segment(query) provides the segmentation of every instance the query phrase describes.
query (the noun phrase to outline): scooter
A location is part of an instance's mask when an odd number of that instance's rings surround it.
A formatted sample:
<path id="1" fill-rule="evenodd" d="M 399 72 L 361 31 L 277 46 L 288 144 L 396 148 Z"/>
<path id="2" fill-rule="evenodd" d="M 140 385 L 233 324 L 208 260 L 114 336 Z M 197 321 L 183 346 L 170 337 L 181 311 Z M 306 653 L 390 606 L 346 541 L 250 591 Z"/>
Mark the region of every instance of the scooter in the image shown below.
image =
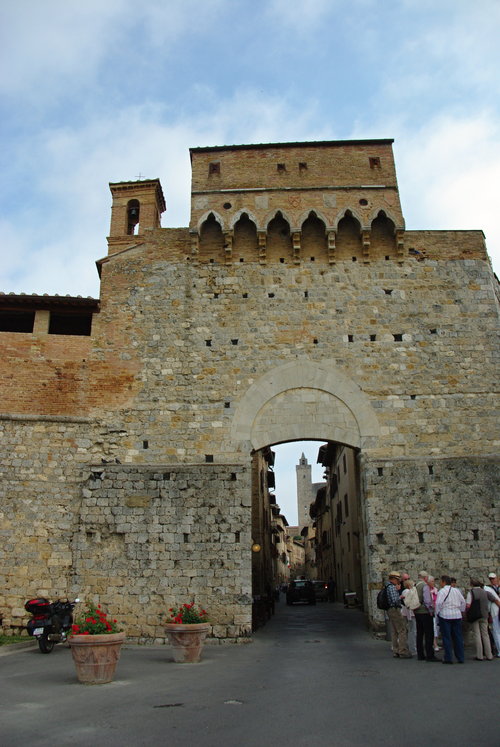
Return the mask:
<path id="1" fill-rule="evenodd" d="M 73 622 L 73 608 L 80 601 L 77 597 L 73 602 L 58 600 L 52 603 L 47 598 L 37 598 L 26 601 L 24 607 L 32 616 L 26 626 L 29 635 L 37 639 L 39 647 L 41 653 L 48 654 L 53 650 L 55 643 L 65 642 Z"/>

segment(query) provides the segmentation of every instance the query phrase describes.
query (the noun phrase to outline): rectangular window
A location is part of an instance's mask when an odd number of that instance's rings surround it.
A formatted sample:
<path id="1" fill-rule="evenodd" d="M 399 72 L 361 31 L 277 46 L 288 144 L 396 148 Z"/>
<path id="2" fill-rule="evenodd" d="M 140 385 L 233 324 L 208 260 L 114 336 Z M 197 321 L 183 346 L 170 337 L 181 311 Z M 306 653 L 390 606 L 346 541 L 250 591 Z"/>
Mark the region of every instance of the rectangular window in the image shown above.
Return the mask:
<path id="1" fill-rule="evenodd" d="M 92 324 L 92 313 L 72 313 L 50 312 L 49 334 L 71 335 L 90 336 Z"/>
<path id="2" fill-rule="evenodd" d="M 34 311 L 2 311 L 0 313 L 0 331 L 7 332 L 32 333 L 34 325 L 35 313 Z"/>

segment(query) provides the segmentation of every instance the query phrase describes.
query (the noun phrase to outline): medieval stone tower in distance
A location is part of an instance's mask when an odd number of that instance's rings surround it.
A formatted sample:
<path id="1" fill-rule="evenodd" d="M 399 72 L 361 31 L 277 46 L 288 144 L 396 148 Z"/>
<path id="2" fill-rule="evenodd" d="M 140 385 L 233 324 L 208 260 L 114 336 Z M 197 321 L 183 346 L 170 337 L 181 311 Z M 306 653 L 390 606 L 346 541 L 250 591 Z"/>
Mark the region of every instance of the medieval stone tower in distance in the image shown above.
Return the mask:
<path id="1" fill-rule="evenodd" d="M 136 640 L 161 636 L 160 612 L 193 598 L 209 610 L 214 638 L 248 637 L 252 622 L 252 494 L 262 494 L 269 480 L 264 467 L 255 474 L 256 454 L 285 441 L 314 440 L 351 447 L 360 484 L 359 536 L 356 543 L 366 615 L 374 625 L 381 619 L 374 600 L 383 576 L 391 567 L 452 573 L 461 584 L 496 564 L 498 543 L 499 428 L 498 375 L 499 284 L 491 268 L 481 230 L 405 230 L 390 139 L 192 148 L 191 220 L 186 228 L 161 228 L 165 200 L 159 179 L 111 183 L 112 213 L 107 255 L 97 261 L 101 282 L 99 299 L 0 294 L 0 393 L 2 550 L 0 568 L 3 587 L 0 615 L 8 627 L 22 626 L 25 616 L 21 601 L 32 596 L 80 595 L 106 604 Z"/>
<path id="2" fill-rule="evenodd" d="M 304 527 L 311 523 L 309 512 L 310 505 L 313 500 L 312 491 L 312 487 L 311 466 L 303 452 L 296 467 L 297 498 L 298 514 L 298 523 L 299 527 Z"/>
<path id="3" fill-rule="evenodd" d="M 296 467 L 297 500 L 298 518 L 298 523 L 299 527 L 304 527 L 312 524 L 312 520 L 310 514 L 310 508 L 316 497 L 317 490 L 325 483 L 312 483 L 312 468 L 303 452 Z"/>

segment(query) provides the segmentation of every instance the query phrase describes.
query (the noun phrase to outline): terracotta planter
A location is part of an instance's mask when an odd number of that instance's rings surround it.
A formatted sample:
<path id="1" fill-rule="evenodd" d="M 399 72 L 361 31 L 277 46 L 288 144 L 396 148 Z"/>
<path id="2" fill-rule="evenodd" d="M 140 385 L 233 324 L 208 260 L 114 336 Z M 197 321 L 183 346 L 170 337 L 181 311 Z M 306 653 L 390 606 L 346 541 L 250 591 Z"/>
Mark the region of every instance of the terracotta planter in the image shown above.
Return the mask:
<path id="1" fill-rule="evenodd" d="M 80 682 L 86 684 L 104 684 L 112 681 L 120 654 L 122 645 L 126 637 L 124 632 L 106 634 L 90 635 L 73 635 L 68 639 L 76 669 L 77 677 Z"/>
<path id="2" fill-rule="evenodd" d="M 199 662 L 201 657 L 204 641 L 210 629 L 210 624 L 206 623 L 180 624 L 176 623 L 167 623 L 165 629 L 170 643 L 173 649 L 174 661 L 178 663 L 192 663 Z"/>

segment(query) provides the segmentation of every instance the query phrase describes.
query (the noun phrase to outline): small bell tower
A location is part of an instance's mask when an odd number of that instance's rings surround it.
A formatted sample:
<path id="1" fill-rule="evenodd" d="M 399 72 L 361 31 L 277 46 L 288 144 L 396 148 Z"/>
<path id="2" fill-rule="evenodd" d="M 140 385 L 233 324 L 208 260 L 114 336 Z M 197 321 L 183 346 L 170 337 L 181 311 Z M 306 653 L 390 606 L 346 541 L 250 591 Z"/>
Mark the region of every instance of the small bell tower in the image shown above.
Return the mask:
<path id="1" fill-rule="evenodd" d="M 161 215 L 166 209 L 165 199 L 159 179 L 128 182 L 110 183 L 109 187 L 112 194 L 112 204 L 110 233 L 108 239 L 108 253 L 112 254 L 131 243 L 133 236 L 142 236 L 146 230 L 161 228 Z"/>

